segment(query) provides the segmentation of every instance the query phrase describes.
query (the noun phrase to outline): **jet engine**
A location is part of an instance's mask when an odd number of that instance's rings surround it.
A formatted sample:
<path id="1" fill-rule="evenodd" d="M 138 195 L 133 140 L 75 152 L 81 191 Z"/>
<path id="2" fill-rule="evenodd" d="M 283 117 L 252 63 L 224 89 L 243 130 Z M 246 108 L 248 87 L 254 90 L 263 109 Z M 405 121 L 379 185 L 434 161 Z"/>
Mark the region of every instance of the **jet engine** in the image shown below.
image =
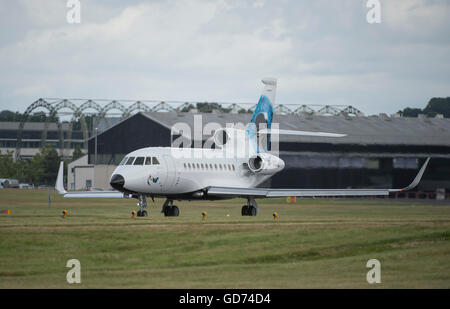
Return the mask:
<path id="1" fill-rule="evenodd" d="M 273 174 L 280 171 L 284 168 L 285 164 L 283 160 L 271 154 L 267 153 L 259 153 L 250 157 L 248 161 L 248 166 L 251 171 L 258 174 L 264 175 Z"/>

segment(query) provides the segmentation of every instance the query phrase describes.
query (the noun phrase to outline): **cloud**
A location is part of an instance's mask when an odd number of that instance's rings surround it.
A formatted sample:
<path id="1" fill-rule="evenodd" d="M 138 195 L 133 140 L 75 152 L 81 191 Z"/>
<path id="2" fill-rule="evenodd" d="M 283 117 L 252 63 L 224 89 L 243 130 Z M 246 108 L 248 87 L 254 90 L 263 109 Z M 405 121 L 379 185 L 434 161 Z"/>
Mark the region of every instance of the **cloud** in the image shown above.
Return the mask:
<path id="1" fill-rule="evenodd" d="M 449 62 L 448 21 L 444 17 L 450 6 L 444 1 L 382 1 L 382 24 L 370 26 L 365 19 L 367 11 L 364 2 L 356 4 L 352 1 L 196 1 L 135 1 L 128 3 L 116 1 L 82 1 L 82 24 L 68 24 L 65 20 L 66 12 L 65 1 L 21 1 L 16 4 L 0 4 L 0 16 L 12 22 L 11 33 L 0 40 L 0 109 L 15 107 L 20 111 L 39 97 L 63 97 L 235 101 L 256 101 L 260 90 L 259 79 L 264 76 L 279 77 L 278 103 L 351 104 L 369 113 L 394 112 L 406 106 L 424 106 L 433 93 L 444 94 L 449 92 Z"/>

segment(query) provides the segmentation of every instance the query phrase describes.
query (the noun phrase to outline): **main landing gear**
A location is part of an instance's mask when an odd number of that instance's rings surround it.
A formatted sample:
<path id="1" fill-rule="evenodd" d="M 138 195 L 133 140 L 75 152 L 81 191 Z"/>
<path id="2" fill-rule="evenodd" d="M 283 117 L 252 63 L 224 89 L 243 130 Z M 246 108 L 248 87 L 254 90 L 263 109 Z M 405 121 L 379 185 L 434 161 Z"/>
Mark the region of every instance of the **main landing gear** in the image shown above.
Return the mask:
<path id="1" fill-rule="evenodd" d="M 147 211 L 143 209 L 146 208 L 147 208 L 147 203 L 145 195 L 140 194 L 138 197 L 140 210 L 138 211 L 136 215 L 139 217 L 147 217 L 148 215 Z"/>
<path id="2" fill-rule="evenodd" d="M 247 205 L 244 205 L 242 208 L 241 212 L 242 216 L 256 216 L 259 210 L 258 206 L 256 202 L 253 197 L 248 197 L 247 200 Z"/>
<path id="3" fill-rule="evenodd" d="M 162 213 L 167 217 L 175 217 L 179 216 L 179 208 L 175 205 L 173 205 L 173 200 L 171 200 L 167 199 L 164 203 L 162 207 L 161 213 Z"/>

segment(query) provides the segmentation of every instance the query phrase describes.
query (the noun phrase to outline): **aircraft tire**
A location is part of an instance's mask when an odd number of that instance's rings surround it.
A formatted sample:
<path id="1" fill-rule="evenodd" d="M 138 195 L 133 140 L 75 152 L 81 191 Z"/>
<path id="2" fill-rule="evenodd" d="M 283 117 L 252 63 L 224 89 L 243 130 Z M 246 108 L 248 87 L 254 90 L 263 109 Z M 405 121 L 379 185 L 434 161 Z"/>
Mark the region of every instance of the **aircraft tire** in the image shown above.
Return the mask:
<path id="1" fill-rule="evenodd" d="M 137 217 L 141 217 L 142 216 L 142 212 L 140 211 L 141 210 L 137 211 L 137 215 L 136 213 Z"/>
<path id="2" fill-rule="evenodd" d="M 242 208 L 241 212 L 242 216 L 248 216 L 249 214 L 248 209 L 250 208 L 246 205 L 245 204 Z"/>
<path id="3" fill-rule="evenodd" d="M 169 206 L 165 207 L 164 208 L 164 216 L 168 217 L 169 216 L 171 215 L 171 207 L 167 207 Z"/>
<path id="4" fill-rule="evenodd" d="M 175 206 L 167 207 L 164 210 L 164 216 L 169 217 L 175 216 L 179 216 L 179 209 L 178 207 L 174 205 Z"/>
<path id="5" fill-rule="evenodd" d="M 148 215 L 147 211 L 143 210 L 141 214 L 142 217 L 147 217 Z"/>
<path id="6" fill-rule="evenodd" d="M 257 209 L 255 207 L 251 206 L 248 208 L 248 215 L 251 216 L 256 216 L 257 214 Z"/>

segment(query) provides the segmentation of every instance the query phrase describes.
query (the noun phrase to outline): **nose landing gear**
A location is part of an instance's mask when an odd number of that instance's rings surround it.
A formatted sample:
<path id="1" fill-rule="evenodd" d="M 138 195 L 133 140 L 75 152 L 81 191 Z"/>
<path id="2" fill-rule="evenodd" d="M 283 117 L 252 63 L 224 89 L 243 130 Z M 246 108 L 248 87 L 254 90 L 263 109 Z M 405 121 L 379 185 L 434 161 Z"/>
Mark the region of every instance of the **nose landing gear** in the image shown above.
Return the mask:
<path id="1" fill-rule="evenodd" d="M 147 217 L 148 215 L 147 211 L 143 209 L 147 207 L 147 203 L 145 195 L 140 194 L 138 197 L 140 210 L 137 212 L 137 216 L 140 217 Z"/>

